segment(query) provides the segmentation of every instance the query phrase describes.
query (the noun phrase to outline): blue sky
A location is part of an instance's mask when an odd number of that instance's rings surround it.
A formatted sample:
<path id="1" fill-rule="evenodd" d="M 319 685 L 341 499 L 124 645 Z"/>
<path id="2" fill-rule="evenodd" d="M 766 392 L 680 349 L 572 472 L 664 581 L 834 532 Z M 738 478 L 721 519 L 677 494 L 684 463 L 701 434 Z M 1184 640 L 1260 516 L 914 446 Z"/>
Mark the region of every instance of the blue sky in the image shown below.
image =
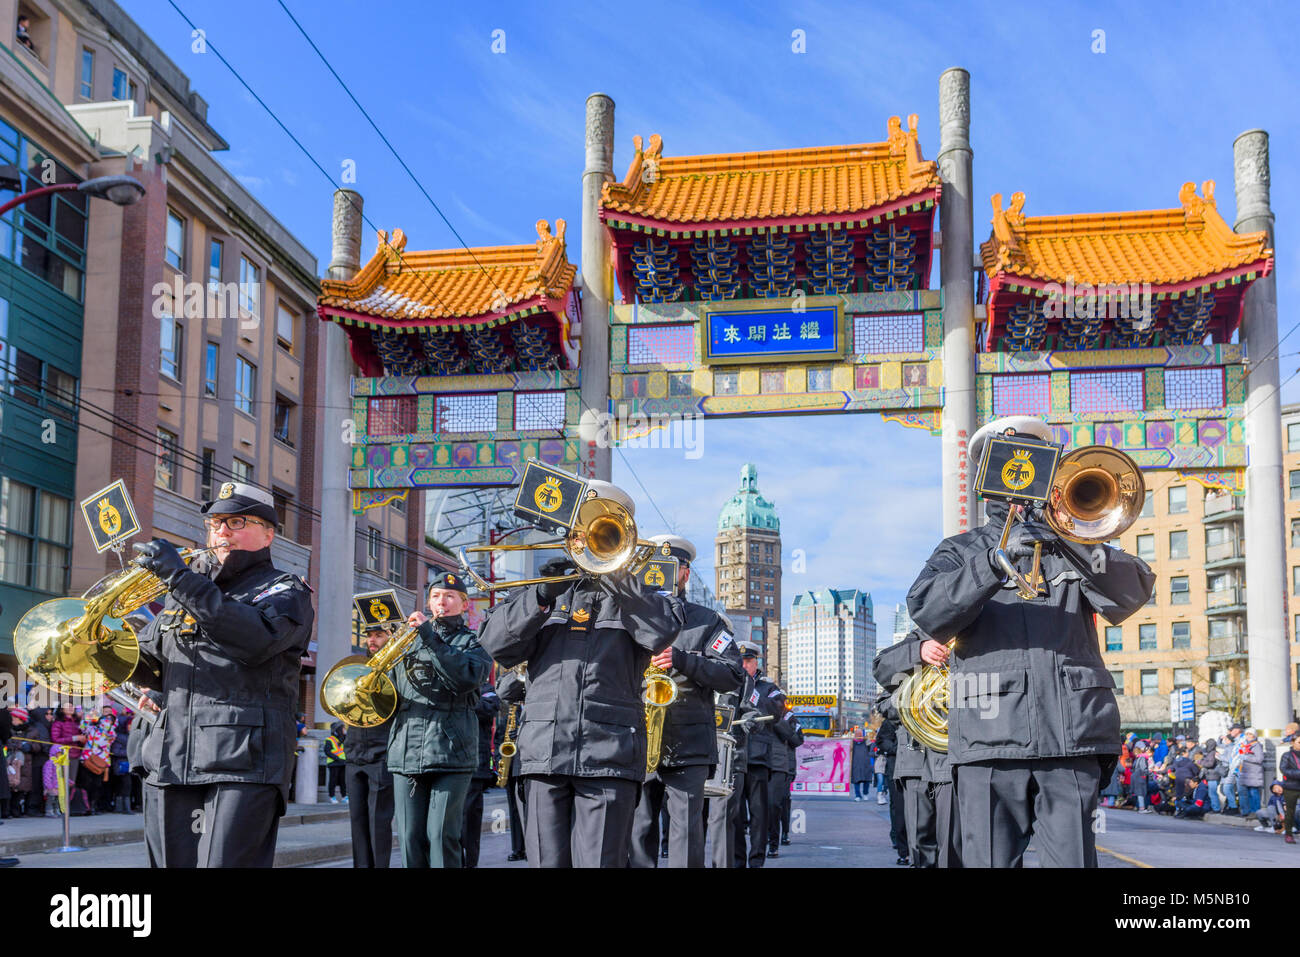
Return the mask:
<path id="1" fill-rule="evenodd" d="M 568 219 L 571 261 L 578 261 L 585 97 L 600 90 L 616 101 L 616 175 L 621 178 L 631 158 L 633 135 L 662 134 L 667 155 L 880 141 L 889 115 L 919 113 L 923 155 L 934 158 L 938 144 L 937 85 L 940 72 L 957 64 L 971 72 L 976 242 L 988 236 L 991 193 L 1026 192 L 1026 215 L 1173 207 L 1182 182 L 1215 179 L 1220 212 L 1233 223 L 1232 139 L 1256 126 L 1270 131 L 1281 333 L 1293 329 L 1300 267 L 1289 224 L 1300 223 L 1300 193 L 1290 171 L 1297 167 L 1294 47 L 1300 19 L 1296 4 L 816 3 L 726 4 L 464 4 L 286 0 L 287 4 L 470 246 L 532 241 L 535 219 Z M 711 555 L 718 508 L 737 486 L 741 463 L 757 463 L 760 489 L 779 507 L 786 557 L 784 612 L 796 590 L 856 586 L 872 592 L 881 629 L 940 535 L 939 439 L 864 414 L 707 421 L 702 458 L 687 460 L 680 449 L 630 449 L 615 458 L 614 480 L 634 493 L 646 533 L 657 532 L 658 516 L 627 468 L 633 468 L 669 521 Z M 404 228 L 412 249 L 445 248 L 458 242 L 272 0 L 175 0 L 335 179 L 352 159 L 368 217 L 380 228 Z M 326 265 L 332 188 L 211 53 L 192 53 L 190 28 L 164 0 L 120 0 L 125 9 L 190 78 L 231 149 L 218 157 Z M 1280 347 L 1283 380 L 1300 368 L 1299 333 Z M 1300 401 L 1300 375 L 1283 388 L 1283 401 Z M 794 548 L 807 556 L 803 574 L 789 569 Z M 504 31 L 504 53 L 493 53 L 494 31 Z M 803 31 L 806 53 L 793 52 L 795 30 Z M 1105 52 L 1093 53 L 1098 29 L 1104 32 Z M 362 255 L 375 248 L 368 231 Z"/>

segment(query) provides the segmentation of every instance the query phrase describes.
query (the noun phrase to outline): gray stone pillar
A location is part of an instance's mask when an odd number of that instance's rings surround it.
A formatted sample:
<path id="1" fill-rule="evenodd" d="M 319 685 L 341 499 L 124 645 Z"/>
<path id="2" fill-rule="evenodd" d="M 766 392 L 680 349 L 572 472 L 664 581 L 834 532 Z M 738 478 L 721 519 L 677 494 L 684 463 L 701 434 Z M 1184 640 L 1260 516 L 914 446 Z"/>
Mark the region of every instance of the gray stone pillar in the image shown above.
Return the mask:
<path id="1" fill-rule="evenodd" d="M 587 477 L 609 481 L 611 476 L 611 448 L 602 439 L 611 432 L 597 427 L 592 417 L 609 411 L 609 330 L 608 309 L 614 292 L 609 261 L 610 243 L 605 229 L 599 218 L 599 201 L 603 183 L 613 179 L 614 126 L 614 101 L 606 95 L 594 92 L 586 101 L 585 162 L 582 183 L 581 275 L 582 279 L 581 386 L 584 422 L 580 472 Z"/>
<path id="2" fill-rule="evenodd" d="M 1241 331 L 1248 363 L 1245 429 L 1248 453 L 1244 518 L 1247 595 L 1247 636 L 1249 653 L 1251 722 L 1265 736 L 1277 736 L 1291 718 L 1290 661 L 1285 596 L 1287 587 L 1282 473 L 1276 280 L 1274 272 L 1253 282 L 1246 293 Z M 1234 173 L 1237 213 L 1234 229 L 1239 233 L 1266 231 L 1270 248 L 1274 246 L 1273 217 L 1270 207 L 1269 142 L 1267 132 L 1253 129 L 1240 135 L 1234 142 Z"/>
<path id="3" fill-rule="evenodd" d="M 940 276 L 942 290 L 944 405 L 942 415 L 942 463 L 943 535 L 950 536 L 973 527 L 977 523 L 970 475 L 975 464 L 966 461 L 965 449 L 975 428 L 973 225 L 972 198 L 972 152 L 970 144 L 970 78 L 968 72 L 956 66 L 942 73 L 939 82 L 940 149 L 937 162 L 943 185 L 940 206 L 941 237 Z"/>
<path id="4" fill-rule="evenodd" d="M 354 545 L 356 524 L 347 480 L 352 456 L 344 424 L 351 418 L 350 385 L 353 367 L 345 331 L 335 322 L 321 323 L 325 355 L 325 418 L 323 430 L 321 515 L 320 592 L 315 596 L 317 609 L 317 686 L 333 663 L 351 654 L 351 599 L 354 589 Z M 339 189 L 334 194 L 332 234 L 332 258 L 326 273 L 330 279 L 349 279 L 359 270 L 363 197 L 353 190 Z M 331 720 L 316 705 L 316 721 Z"/>

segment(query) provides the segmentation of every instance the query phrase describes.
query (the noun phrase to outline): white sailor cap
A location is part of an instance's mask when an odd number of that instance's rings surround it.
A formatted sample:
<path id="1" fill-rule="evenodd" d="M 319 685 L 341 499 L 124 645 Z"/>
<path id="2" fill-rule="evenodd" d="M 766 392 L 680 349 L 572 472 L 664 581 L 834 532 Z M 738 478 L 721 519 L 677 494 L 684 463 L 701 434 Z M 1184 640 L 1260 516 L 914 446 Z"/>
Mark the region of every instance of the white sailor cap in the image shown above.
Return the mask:
<path id="1" fill-rule="evenodd" d="M 1010 430 L 1024 435 L 1028 435 L 1050 442 L 1052 438 L 1051 429 L 1045 421 L 1035 416 L 1016 415 L 998 418 L 979 428 L 972 437 L 969 444 L 969 457 L 975 465 L 979 463 L 988 436 L 1001 435 Z"/>
<path id="2" fill-rule="evenodd" d="M 625 507 L 632 517 L 635 513 L 635 503 L 625 491 L 611 483 L 600 480 L 590 479 L 585 482 L 589 491 L 594 491 L 597 497 L 614 500 Z"/>
<path id="3" fill-rule="evenodd" d="M 234 514 L 251 515 L 275 524 L 278 520 L 274 500 L 270 493 L 251 485 L 238 482 L 225 482 L 219 488 L 217 497 L 203 506 L 200 514 Z"/>
<path id="4" fill-rule="evenodd" d="M 648 540 L 657 545 L 668 545 L 671 556 L 676 558 L 688 564 L 695 560 L 697 552 L 695 546 L 688 540 L 681 536 L 669 534 L 661 534 L 652 537 Z"/>
<path id="5" fill-rule="evenodd" d="M 761 657 L 761 648 L 757 643 L 745 640 L 737 640 L 736 645 L 740 652 L 742 658 L 747 657 Z"/>

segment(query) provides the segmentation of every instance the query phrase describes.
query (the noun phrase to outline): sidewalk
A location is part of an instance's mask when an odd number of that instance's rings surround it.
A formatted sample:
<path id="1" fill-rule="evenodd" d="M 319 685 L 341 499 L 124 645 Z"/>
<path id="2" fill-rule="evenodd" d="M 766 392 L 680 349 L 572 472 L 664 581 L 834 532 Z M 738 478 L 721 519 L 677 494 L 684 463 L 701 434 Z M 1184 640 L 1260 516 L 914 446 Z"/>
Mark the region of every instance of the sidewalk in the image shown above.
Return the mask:
<path id="1" fill-rule="evenodd" d="M 1212 812 L 1207 812 L 1200 820 L 1206 823 L 1224 826 L 1253 829 L 1258 822 L 1253 815 L 1245 817 Z M 1114 808 L 1105 808 L 1105 810 L 1124 811 L 1137 813 L 1137 809 L 1129 806 Z M 1160 816 L 1172 817 L 1172 815 L 1165 814 Z M 1191 817 L 1186 820 L 1197 820 Z"/>

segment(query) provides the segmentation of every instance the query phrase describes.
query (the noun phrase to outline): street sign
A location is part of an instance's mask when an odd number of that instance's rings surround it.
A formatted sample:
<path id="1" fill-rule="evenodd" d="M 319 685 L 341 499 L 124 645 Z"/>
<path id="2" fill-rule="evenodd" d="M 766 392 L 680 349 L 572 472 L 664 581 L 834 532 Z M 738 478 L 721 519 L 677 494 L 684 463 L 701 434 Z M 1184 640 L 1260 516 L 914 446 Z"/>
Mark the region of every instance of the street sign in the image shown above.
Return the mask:
<path id="1" fill-rule="evenodd" d="M 1193 688 L 1180 688 L 1170 693 L 1171 722 L 1192 721 L 1195 717 L 1195 694 Z"/>

